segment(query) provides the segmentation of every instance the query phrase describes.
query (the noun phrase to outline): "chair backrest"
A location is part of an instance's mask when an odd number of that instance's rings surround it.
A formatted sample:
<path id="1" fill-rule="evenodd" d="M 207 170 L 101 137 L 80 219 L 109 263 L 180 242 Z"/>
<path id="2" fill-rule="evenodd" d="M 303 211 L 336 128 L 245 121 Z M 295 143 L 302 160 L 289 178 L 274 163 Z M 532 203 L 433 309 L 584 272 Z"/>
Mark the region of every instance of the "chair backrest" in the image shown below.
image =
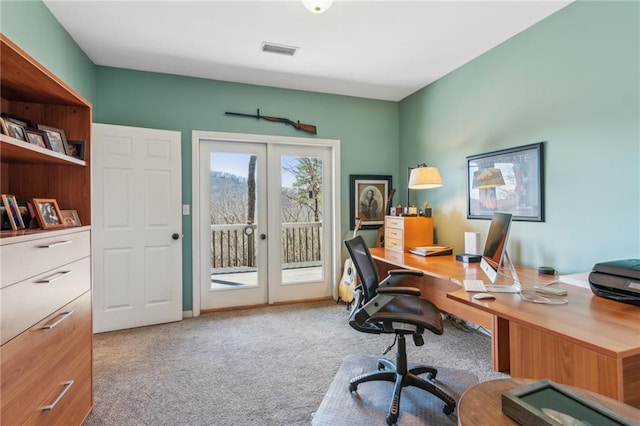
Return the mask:
<path id="1" fill-rule="evenodd" d="M 362 236 L 358 235 L 350 240 L 345 240 L 344 242 L 351 258 L 352 262 L 356 269 L 361 283 L 365 303 L 376 295 L 379 281 L 376 265 L 372 258 L 368 248 Z"/>

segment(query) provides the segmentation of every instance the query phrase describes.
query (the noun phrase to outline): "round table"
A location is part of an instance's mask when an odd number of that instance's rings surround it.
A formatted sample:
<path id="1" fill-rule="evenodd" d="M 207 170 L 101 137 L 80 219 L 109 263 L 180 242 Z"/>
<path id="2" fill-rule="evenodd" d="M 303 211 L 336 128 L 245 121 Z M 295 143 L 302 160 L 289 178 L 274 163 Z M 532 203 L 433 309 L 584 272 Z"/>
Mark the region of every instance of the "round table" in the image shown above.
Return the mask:
<path id="1" fill-rule="evenodd" d="M 468 389 L 461 397 L 458 406 L 458 426 L 474 426 L 479 425 L 508 426 L 519 425 L 502 412 L 501 393 L 538 381 L 530 379 L 515 379 L 500 379 L 483 382 Z M 629 419 L 636 420 L 640 418 L 640 410 L 616 400 L 582 389 L 564 385 L 581 396 L 589 399 Z"/>

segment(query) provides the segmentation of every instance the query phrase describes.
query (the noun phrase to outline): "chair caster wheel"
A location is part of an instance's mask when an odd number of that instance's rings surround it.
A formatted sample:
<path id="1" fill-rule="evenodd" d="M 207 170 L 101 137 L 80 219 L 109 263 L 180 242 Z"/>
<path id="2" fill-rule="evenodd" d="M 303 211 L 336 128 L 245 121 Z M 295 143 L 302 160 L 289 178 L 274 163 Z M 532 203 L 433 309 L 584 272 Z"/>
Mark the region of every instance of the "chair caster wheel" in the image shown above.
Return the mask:
<path id="1" fill-rule="evenodd" d="M 357 385 L 351 384 L 349 384 L 349 390 L 350 392 L 354 392 L 357 391 Z"/>
<path id="2" fill-rule="evenodd" d="M 454 409 L 447 405 L 446 404 L 443 408 L 443 413 L 448 416 L 449 415 L 452 413 L 453 413 Z"/>
<path id="3" fill-rule="evenodd" d="M 388 414 L 387 413 L 386 420 L 387 425 L 392 425 L 396 424 L 397 420 L 397 418 Z"/>
<path id="4" fill-rule="evenodd" d="M 434 374 L 430 372 L 429 371 L 426 375 L 427 380 L 432 381 L 436 378 L 436 374 Z"/>
<path id="5" fill-rule="evenodd" d="M 382 363 L 378 363 L 377 368 L 380 371 L 385 370 L 385 365 Z"/>

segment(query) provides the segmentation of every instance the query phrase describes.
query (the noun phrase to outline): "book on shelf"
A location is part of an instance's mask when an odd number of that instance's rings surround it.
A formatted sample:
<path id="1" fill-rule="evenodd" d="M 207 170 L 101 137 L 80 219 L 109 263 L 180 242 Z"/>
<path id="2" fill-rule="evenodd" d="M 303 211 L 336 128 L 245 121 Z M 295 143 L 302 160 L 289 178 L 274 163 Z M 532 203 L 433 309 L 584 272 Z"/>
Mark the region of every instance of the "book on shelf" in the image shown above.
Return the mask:
<path id="1" fill-rule="evenodd" d="M 410 253 L 422 256 L 431 256 L 448 255 L 452 254 L 452 248 L 447 246 L 435 245 L 431 245 L 427 246 L 422 246 L 410 248 L 409 251 Z"/>

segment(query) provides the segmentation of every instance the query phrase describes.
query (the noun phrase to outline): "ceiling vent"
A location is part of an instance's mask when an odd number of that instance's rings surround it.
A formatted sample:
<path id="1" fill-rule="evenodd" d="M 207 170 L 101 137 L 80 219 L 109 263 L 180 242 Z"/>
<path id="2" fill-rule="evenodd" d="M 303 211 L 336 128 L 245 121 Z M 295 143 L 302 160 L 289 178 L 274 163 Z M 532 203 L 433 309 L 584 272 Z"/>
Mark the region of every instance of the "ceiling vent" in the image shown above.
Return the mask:
<path id="1" fill-rule="evenodd" d="M 261 48 L 261 52 L 271 53 L 289 56 L 294 56 L 296 52 L 300 49 L 297 47 L 282 45 L 267 42 L 263 42 Z"/>

